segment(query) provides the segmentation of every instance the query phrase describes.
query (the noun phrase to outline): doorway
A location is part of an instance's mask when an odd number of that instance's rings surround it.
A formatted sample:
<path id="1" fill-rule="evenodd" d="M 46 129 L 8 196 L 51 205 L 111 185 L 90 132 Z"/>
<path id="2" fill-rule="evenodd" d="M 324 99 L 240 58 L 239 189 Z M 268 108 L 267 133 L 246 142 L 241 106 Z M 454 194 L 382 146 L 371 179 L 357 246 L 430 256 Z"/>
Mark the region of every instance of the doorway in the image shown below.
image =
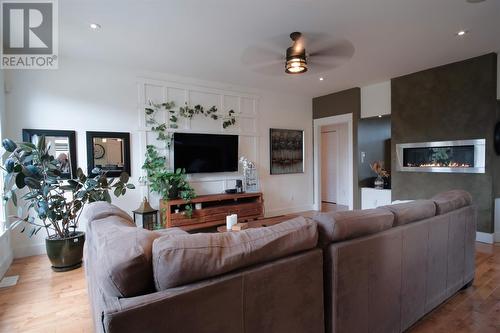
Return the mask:
<path id="1" fill-rule="evenodd" d="M 317 119 L 314 120 L 314 153 L 315 175 L 314 179 L 315 197 L 315 209 L 325 211 L 353 209 L 353 147 L 352 124 L 352 114 L 341 115 Z"/>
<path id="2" fill-rule="evenodd" d="M 345 209 L 348 205 L 348 168 L 347 164 L 348 160 L 348 146 L 347 123 L 342 123 L 338 124 L 321 126 L 321 194 L 322 210 L 338 208 L 339 209 Z"/>

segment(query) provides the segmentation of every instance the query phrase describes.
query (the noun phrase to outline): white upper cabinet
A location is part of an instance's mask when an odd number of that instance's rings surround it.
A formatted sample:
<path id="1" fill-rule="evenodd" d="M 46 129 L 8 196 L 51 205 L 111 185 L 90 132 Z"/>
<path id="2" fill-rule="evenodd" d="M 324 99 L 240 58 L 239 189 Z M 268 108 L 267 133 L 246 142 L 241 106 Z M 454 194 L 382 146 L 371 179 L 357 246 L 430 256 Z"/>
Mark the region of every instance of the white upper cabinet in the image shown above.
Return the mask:
<path id="1" fill-rule="evenodd" d="M 367 86 L 361 88 L 361 118 L 367 118 L 384 115 L 387 115 L 391 113 L 391 85 L 390 81 L 385 81 L 383 82 L 374 84 Z"/>

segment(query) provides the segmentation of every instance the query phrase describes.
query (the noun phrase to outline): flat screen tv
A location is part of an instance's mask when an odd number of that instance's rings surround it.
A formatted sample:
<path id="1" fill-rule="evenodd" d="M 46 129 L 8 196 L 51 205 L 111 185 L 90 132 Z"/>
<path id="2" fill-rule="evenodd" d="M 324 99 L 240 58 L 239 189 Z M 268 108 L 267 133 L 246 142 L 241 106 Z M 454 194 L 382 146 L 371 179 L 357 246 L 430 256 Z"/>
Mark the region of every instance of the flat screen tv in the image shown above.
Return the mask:
<path id="1" fill-rule="evenodd" d="M 174 168 L 184 168 L 187 173 L 233 172 L 238 170 L 238 135 L 203 134 L 175 133 L 173 141 L 174 155 Z"/>

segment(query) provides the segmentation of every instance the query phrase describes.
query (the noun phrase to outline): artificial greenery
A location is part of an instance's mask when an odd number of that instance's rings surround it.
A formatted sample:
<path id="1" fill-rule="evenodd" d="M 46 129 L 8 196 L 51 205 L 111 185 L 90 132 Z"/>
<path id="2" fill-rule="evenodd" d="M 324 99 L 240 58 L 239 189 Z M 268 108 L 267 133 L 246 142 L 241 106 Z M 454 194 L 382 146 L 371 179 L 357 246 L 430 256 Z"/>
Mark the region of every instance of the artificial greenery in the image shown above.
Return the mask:
<path id="1" fill-rule="evenodd" d="M 195 116 L 201 115 L 214 120 L 218 120 L 221 116 L 218 114 L 218 110 L 216 106 L 211 106 L 210 108 L 206 109 L 199 104 L 192 107 L 185 103 L 185 105 L 180 107 L 178 111 L 174 110 L 176 104 L 172 101 L 168 101 L 163 103 L 155 103 L 149 102 L 149 106 L 145 108 L 146 120 L 146 124 L 151 126 L 151 130 L 157 134 L 157 140 L 165 143 L 167 149 L 171 149 L 172 136 L 168 131 L 168 129 L 177 129 L 179 117 L 187 119 L 191 119 Z M 231 109 L 228 111 L 227 115 L 222 118 L 223 122 L 222 124 L 224 129 L 236 124 L 236 116 L 235 111 Z M 168 122 L 161 123 L 156 120 L 155 115 L 162 109 L 166 110 L 168 117 Z"/>
<path id="2" fill-rule="evenodd" d="M 166 167 L 167 161 L 165 157 L 160 155 L 155 146 L 147 145 L 146 158 L 142 168 L 146 171 L 146 175 L 151 191 L 157 193 L 165 200 L 180 198 L 188 202 L 185 206 L 184 214 L 190 218 L 191 218 L 193 209 L 190 202 L 195 196 L 195 192 L 187 180 L 187 176 L 184 169 L 179 169 L 172 171 Z"/>
<path id="3" fill-rule="evenodd" d="M 152 192 L 158 193 L 165 200 L 180 198 L 187 202 L 184 209 L 184 214 L 191 218 L 193 209 L 190 202 L 195 196 L 195 192 L 187 180 L 187 176 L 184 169 L 171 170 L 167 167 L 168 163 L 167 158 L 159 153 L 156 147 L 148 144 L 146 152 L 145 161 L 142 168 L 146 171 L 146 178 Z M 173 137 L 169 130 L 178 128 L 178 123 L 179 117 L 187 119 L 191 119 L 196 116 L 203 116 L 217 121 L 220 117 L 216 105 L 207 109 L 200 105 L 190 106 L 186 103 L 177 110 L 179 111 L 174 110 L 176 104 L 172 101 L 168 101 L 160 104 L 150 102 L 148 107 L 145 108 L 146 119 L 146 123 L 156 135 L 157 140 L 164 143 L 166 149 L 170 150 Z M 226 116 L 222 117 L 223 123 L 223 129 L 236 124 L 236 118 L 234 110 L 229 110 Z M 166 110 L 169 122 L 159 122 L 155 117 L 160 110 Z"/>
<path id="4" fill-rule="evenodd" d="M 117 197 L 124 195 L 128 189 L 135 189 L 134 185 L 129 182 L 129 175 L 123 172 L 118 179 L 106 178 L 106 172 L 99 169 L 94 169 L 95 177 L 87 177 L 79 167 L 75 178 L 65 182 L 61 180 L 60 162 L 50 154 L 50 143 L 46 144 L 45 137 L 41 137 L 36 145 L 28 142 L 16 143 L 9 139 L 3 140 L 2 144 L 6 151 L 10 153 L 6 160 L 3 168 L 6 172 L 4 183 L 4 201 L 11 200 L 18 209 L 16 220 L 12 223 L 11 228 L 15 228 L 20 224 L 25 224 L 21 231 L 25 231 L 27 226 L 31 227 L 30 236 L 38 233 L 41 229 L 45 229 L 49 238 L 62 239 L 72 236 L 77 228 L 80 215 L 85 204 L 98 201 L 104 201 L 111 202 L 110 190 Z M 19 206 L 18 193 L 22 193 L 23 206 Z"/>

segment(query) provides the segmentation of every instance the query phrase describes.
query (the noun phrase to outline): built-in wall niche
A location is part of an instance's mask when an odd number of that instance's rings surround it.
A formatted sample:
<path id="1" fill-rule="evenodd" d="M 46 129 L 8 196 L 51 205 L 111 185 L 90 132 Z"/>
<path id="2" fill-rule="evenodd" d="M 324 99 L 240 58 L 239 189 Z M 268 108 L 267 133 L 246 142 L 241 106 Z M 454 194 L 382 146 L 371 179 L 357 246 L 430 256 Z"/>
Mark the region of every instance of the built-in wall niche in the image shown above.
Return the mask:
<path id="1" fill-rule="evenodd" d="M 147 124 L 144 109 L 149 106 L 149 102 L 160 103 L 173 101 L 175 105 L 174 110 L 176 111 L 186 103 L 192 107 L 198 104 L 206 108 L 217 106 L 219 117 L 216 121 L 208 117 L 200 116 L 189 119 L 179 117 L 177 123 L 178 129 L 168 129 L 168 132 L 198 133 L 213 134 L 231 134 L 238 135 L 239 141 L 238 153 L 239 157 L 244 156 L 259 165 L 258 154 L 259 141 L 258 120 L 258 97 L 252 94 L 207 87 L 164 81 L 139 78 L 138 83 L 139 92 L 138 111 L 140 122 L 141 146 L 141 166 L 144 161 L 145 149 L 146 145 L 155 145 L 159 151 L 168 157 L 171 169 L 173 166 L 173 152 L 166 149 L 164 142 L 157 140 L 157 136 Z M 241 166 L 238 172 L 195 174 L 187 176 L 198 195 L 206 194 L 221 193 L 226 189 L 234 187 L 235 180 L 242 178 Z M 223 118 L 229 110 L 235 110 L 236 124 L 223 129 Z M 161 110 L 154 115 L 157 122 L 169 124 L 169 115 L 167 110 Z M 155 203 L 158 198 L 148 193 L 147 188 L 143 186 L 143 194 L 150 197 L 150 202 Z"/>
<path id="2" fill-rule="evenodd" d="M 359 153 L 358 174 L 360 187 L 373 187 L 376 176 L 370 166 L 373 162 L 378 161 L 382 162 L 384 169 L 390 171 L 391 169 L 391 118 L 389 114 L 388 116 L 366 118 L 360 119 L 358 123 L 358 147 Z M 390 188 L 389 181 L 384 187 Z"/>

